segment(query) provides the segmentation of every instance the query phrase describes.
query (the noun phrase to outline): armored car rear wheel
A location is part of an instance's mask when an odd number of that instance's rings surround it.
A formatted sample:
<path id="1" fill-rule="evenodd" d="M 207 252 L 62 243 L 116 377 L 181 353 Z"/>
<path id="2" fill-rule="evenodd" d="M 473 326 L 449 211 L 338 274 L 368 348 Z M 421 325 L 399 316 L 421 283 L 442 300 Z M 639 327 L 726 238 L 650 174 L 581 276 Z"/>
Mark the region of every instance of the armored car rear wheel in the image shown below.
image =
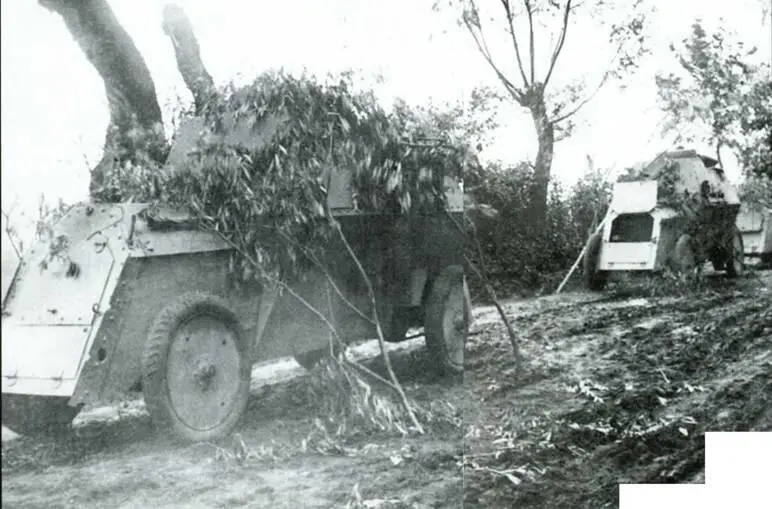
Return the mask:
<path id="1" fill-rule="evenodd" d="M 65 429 L 70 425 L 81 409 L 82 405 L 74 407 L 68 404 L 69 398 L 11 394 L 3 394 L 2 399 L 2 425 L 21 435 L 40 435 L 56 433 Z"/>
<path id="2" fill-rule="evenodd" d="M 184 296 L 161 312 L 152 327 L 147 340 L 143 368 L 143 389 L 146 406 L 156 427 L 186 441 L 202 441 L 216 439 L 229 434 L 239 422 L 245 410 L 249 393 L 251 366 L 246 341 L 236 316 L 221 299 L 207 294 L 193 293 Z"/>
<path id="3" fill-rule="evenodd" d="M 451 266 L 444 269 L 434 281 L 426 304 L 425 327 L 425 336 L 427 347 L 434 358 L 439 372 L 443 374 L 463 374 L 465 347 L 471 315 L 469 292 L 464 275 L 463 268 L 459 266 Z"/>

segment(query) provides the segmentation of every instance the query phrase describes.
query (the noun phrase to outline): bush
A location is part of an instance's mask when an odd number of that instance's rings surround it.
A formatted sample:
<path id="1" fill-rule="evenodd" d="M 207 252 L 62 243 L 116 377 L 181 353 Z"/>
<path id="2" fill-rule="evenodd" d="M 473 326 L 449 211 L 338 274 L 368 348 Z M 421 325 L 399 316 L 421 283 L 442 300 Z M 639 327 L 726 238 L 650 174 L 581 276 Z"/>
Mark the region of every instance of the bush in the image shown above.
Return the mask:
<path id="1" fill-rule="evenodd" d="M 479 225 L 478 234 L 489 275 L 496 285 L 507 290 L 513 287 L 521 291 L 542 288 L 556 284 L 555 279 L 569 269 L 581 250 L 592 228 L 604 217 L 612 185 L 599 171 L 588 173 L 568 189 L 556 182 L 551 185 L 545 224 L 535 221 L 531 201 L 531 189 L 535 182 L 533 169 L 527 163 L 508 168 L 492 166 L 478 170 L 466 179 L 465 184 L 471 187 L 470 192 L 477 201 L 491 206 L 500 212 L 497 218 Z"/>

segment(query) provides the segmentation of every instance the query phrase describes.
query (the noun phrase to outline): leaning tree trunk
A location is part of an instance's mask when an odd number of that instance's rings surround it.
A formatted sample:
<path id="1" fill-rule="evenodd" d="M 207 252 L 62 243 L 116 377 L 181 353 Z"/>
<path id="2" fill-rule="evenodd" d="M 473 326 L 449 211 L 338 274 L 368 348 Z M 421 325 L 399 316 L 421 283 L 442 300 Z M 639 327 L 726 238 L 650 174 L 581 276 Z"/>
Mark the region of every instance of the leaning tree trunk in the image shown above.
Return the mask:
<path id="1" fill-rule="evenodd" d="M 555 135 L 554 126 L 548 117 L 545 104 L 543 98 L 531 104 L 530 109 L 538 141 L 538 148 L 534 166 L 534 184 L 531 195 L 531 206 L 534 220 L 540 224 L 544 222 L 546 217 L 549 185 L 554 154 Z"/>
<path id="2" fill-rule="evenodd" d="M 108 101 L 110 116 L 102 159 L 92 171 L 90 189 L 91 196 L 99 200 L 105 181 L 105 177 L 115 165 L 128 161 L 163 163 L 169 148 L 164 137 L 162 117 L 154 84 L 146 63 L 129 35 L 118 21 L 106 0 L 39 0 L 40 5 L 61 16 L 68 30 L 103 80 Z"/>
<path id="3" fill-rule="evenodd" d="M 187 87 L 193 95 L 196 114 L 201 114 L 204 106 L 215 92 L 214 82 L 204 65 L 201 58 L 199 45 L 191 23 L 184 11 L 178 6 L 174 4 L 168 4 L 163 10 L 163 31 L 170 38 L 174 48 L 178 69 Z"/>

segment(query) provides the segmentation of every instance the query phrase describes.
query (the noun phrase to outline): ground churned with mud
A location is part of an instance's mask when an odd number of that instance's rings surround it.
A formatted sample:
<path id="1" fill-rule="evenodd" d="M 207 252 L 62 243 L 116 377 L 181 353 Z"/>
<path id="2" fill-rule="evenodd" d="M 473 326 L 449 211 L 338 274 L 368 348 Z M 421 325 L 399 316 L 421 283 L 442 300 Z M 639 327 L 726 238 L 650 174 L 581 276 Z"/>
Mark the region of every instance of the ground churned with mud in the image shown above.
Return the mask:
<path id="1" fill-rule="evenodd" d="M 291 362 L 256 369 L 250 408 L 237 434 L 220 444 L 177 445 L 153 433 L 141 403 L 132 402 L 82 413 L 69 435 L 52 438 L 18 438 L 2 441 L 2 506 L 10 508 L 263 508 L 431 508 L 616 508 L 619 482 L 703 482 L 705 431 L 772 431 L 772 271 L 751 273 L 738 282 L 719 279 L 689 294 L 663 296 L 573 293 L 554 297 L 509 302 L 504 306 L 519 336 L 527 365 L 523 373 L 517 374 L 505 330 L 492 307 L 477 307 L 471 331 L 464 382 L 450 382 L 432 377 L 420 338 L 396 349 L 391 358 L 408 393 L 423 406 L 447 417 L 429 424 L 426 435 L 409 437 L 379 432 L 347 433 L 343 438 L 314 436 L 320 407 L 308 387 L 309 376 Z M 376 349 L 370 343 L 359 350 L 372 357 Z"/>

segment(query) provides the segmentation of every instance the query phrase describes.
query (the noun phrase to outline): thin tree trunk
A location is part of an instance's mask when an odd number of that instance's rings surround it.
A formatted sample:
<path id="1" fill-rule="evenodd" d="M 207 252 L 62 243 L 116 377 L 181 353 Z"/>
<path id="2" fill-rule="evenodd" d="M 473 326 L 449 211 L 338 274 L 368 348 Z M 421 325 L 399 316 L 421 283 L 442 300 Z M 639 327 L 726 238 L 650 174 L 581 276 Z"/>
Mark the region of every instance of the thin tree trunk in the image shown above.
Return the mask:
<path id="1" fill-rule="evenodd" d="M 547 115 L 546 106 L 542 98 L 530 106 L 531 113 L 538 141 L 538 149 L 534 165 L 534 176 L 535 180 L 531 195 L 531 204 L 534 221 L 542 222 L 546 216 L 549 185 L 554 154 L 555 137 L 554 128 Z"/>
<path id="2" fill-rule="evenodd" d="M 203 63 L 200 53 L 200 48 L 191 23 L 182 8 L 175 4 L 169 4 L 164 7 L 162 28 L 173 44 L 178 69 L 187 87 L 193 95 L 196 114 L 201 114 L 204 106 L 215 92 L 214 82 Z"/>
<path id="3" fill-rule="evenodd" d="M 106 173 L 116 161 L 135 160 L 146 160 L 162 163 L 169 150 L 164 136 L 162 116 L 153 81 L 146 63 L 129 35 L 119 22 L 106 0 L 38 0 L 41 6 L 61 16 L 68 30 L 87 58 L 103 80 L 108 101 L 110 119 L 106 134 L 103 158 L 92 171 L 90 189 L 92 196 L 99 195 Z"/>

